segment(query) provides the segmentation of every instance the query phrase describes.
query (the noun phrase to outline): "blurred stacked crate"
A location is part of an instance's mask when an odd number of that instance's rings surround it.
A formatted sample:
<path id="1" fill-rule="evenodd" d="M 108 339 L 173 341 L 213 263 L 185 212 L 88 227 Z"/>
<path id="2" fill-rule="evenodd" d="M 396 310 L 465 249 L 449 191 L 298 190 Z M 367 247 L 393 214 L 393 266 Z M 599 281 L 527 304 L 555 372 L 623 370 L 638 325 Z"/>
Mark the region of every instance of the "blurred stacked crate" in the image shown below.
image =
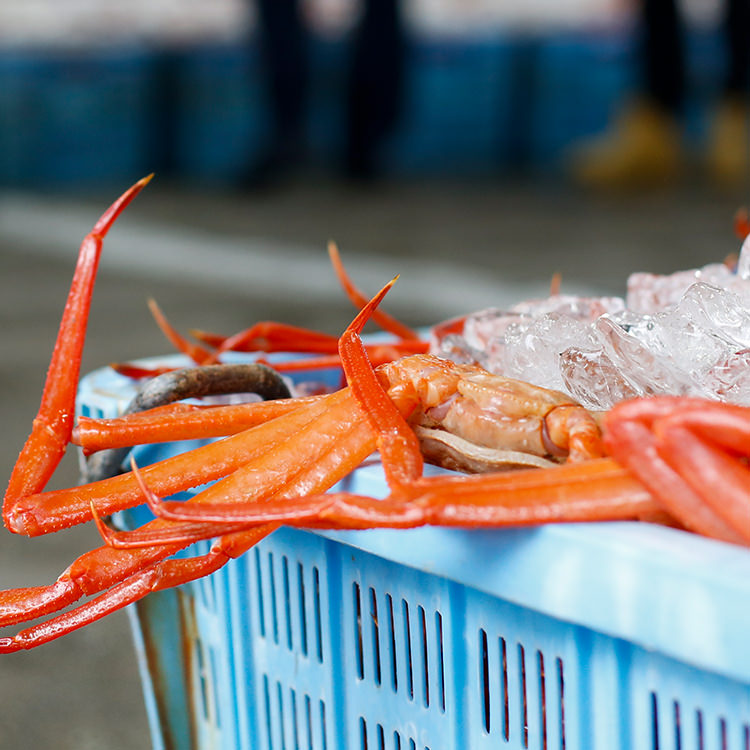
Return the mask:
<path id="1" fill-rule="evenodd" d="M 0 183 L 27 186 L 57 186 L 75 183 L 122 182 L 147 172 L 152 147 L 148 116 L 153 109 L 155 95 L 151 70 L 151 53 L 137 47 L 98 49 L 94 51 L 72 50 L 17 50 L 0 53 Z"/>
<path id="2" fill-rule="evenodd" d="M 121 185 L 153 170 L 181 179 L 230 184 L 261 155 L 270 133 L 263 66 L 257 43 L 251 36 L 237 34 L 229 40 L 186 44 L 129 44 L 71 49 L 0 49 L 0 185 L 53 187 L 110 183 Z M 631 30 L 587 32 L 568 30 L 523 32 L 494 28 L 449 34 L 411 28 L 407 59 L 404 108 L 399 124 L 382 151 L 384 171 L 393 175 L 496 174 L 521 166 L 544 172 L 557 169 L 569 144 L 602 129 L 617 106 L 633 87 L 637 71 Z M 349 46 L 346 35 L 316 35 L 311 44 L 311 84 L 308 132 L 312 156 L 331 169 L 343 153 L 346 74 Z M 716 31 L 691 34 L 688 49 L 695 94 L 689 105 L 691 133 L 700 134 L 706 105 L 721 73 L 721 50 Z"/>
<path id="3" fill-rule="evenodd" d="M 727 62 L 727 48 L 722 34 L 712 27 L 695 28 L 687 37 L 685 50 L 689 80 L 688 88 L 689 95 L 686 105 L 686 134 L 689 141 L 698 141 L 705 136 L 709 123 L 709 117 L 718 96 L 722 95 L 722 83 Z"/>
<path id="4" fill-rule="evenodd" d="M 516 102 L 520 41 L 498 34 L 490 38 L 464 39 L 459 38 L 429 39 L 412 38 L 408 54 L 402 119 L 386 148 L 385 163 L 387 169 L 398 174 L 446 174 L 459 173 L 482 174 L 496 172 L 510 157 L 516 128 L 518 124 Z"/>
<path id="5" fill-rule="evenodd" d="M 590 33 L 570 32 L 537 39 L 529 78 L 533 96 L 527 125 L 525 147 L 531 163 L 540 171 L 550 171 L 558 168 L 568 148 L 577 141 L 602 131 L 623 101 L 637 84 L 635 52 L 631 34 L 612 32 L 594 34 Z"/>
<path id="6" fill-rule="evenodd" d="M 259 156 L 268 132 L 268 118 L 259 50 L 256 45 L 233 42 L 220 45 L 210 44 L 181 50 L 170 56 L 168 74 L 162 80 L 162 88 L 169 93 L 170 112 L 166 116 L 168 124 L 163 133 L 165 143 L 162 161 L 166 170 L 194 181 L 218 183 L 235 181 Z"/>

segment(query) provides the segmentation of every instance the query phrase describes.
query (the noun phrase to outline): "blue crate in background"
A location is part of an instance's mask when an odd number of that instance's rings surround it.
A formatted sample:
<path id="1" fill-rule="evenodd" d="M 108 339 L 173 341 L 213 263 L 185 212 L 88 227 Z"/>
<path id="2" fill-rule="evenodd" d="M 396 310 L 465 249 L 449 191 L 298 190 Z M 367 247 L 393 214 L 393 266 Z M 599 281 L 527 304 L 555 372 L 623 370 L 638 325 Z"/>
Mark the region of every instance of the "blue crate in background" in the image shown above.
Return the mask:
<path id="1" fill-rule="evenodd" d="M 292 750 L 487 750 L 500 747 L 510 750 L 746 750 L 750 741 L 750 605 L 750 551 L 667 528 L 634 522 L 485 531 L 435 528 L 314 533 L 282 528 L 212 576 L 180 588 L 154 594 L 129 609 L 155 750 Z M 133 383 L 107 369 L 84 377 L 79 392 L 79 409 L 90 416 L 115 416 L 133 396 Z M 382 469 L 377 464 L 359 469 L 341 483 L 343 489 L 382 497 L 386 490 Z M 164 444 L 137 448 L 139 466 L 181 452 L 192 445 Z M 141 508 L 119 514 L 119 525 L 130 527 L 148 519 Z M 181 553 L 192 556 L 208 551 L 207 541 Z M 334 386 L 340 375 L 333 369 L 323 376 Z"/>
<path id="2" fill-rule="evenodd" d="M 307 135 L 309 143 L 310 155 L 313 160 L 332 165 L 338 164 L 344 155 L 346 132 L 346 102 L 350 54 L 351 54 L 350 38 L 346 36 L 328 38 L 314 35 L 310 41 L 310 106 L 307 119 Z"/>
<path id="3" fill-rule="evenodd" d="M 512 140 L 514 76 L 516 45 L 512 39 L 500 36 L 490 38 L 433 40 L 412 38 L 407 56 L 404 107 L 400 123 L 385 149 L 384 160 L 387 169 L 397 174 L 426 174 L 445 173 L 490 174 L 507 161 Z"/>
<path id="4" fill-rule="evenodd" d="M 686 96 L 685 115 L 686 137 L 688 141 L 700 146 L 703 142 L 711 125 L 710 118 L 714 107 L 724 92 L 724 82 L 726 77 L 727 53 L 725 37 L 721 29 L 709 27 L 700 29 L 694 29 L 686 36 L 685 47 L 686 69 Z"/>
<path id="5" fill-rule="evenodd" d="M 176 80 L 176 90 L 171 96 L 174 111 L 171 118 L 174 133 L 172 170 L 189 178 L 213 181 L 231 181 L 241 176 L 262 159 L 264 150 L 271 141 L 272 120 L 263 60 L 257 40 L 242 44 L 210 46 L 186 50 L 170 62 L 172 73 L 166 77 Z M 326 38 L 311 36 L 309 43 L 309 80 L 307 120 L 306 127 L 310 160 L 332 164 L 342 157 L 344 141 L 347 69 L 349 50 L 347 38 Z"/>
<path id="6" fill-rule="evenodd" d="M 604 130 L 615 112 L 637 85 L 632 36 L 623 34 L 574 34 L 557 35 L 538 39 L 530 84 L 533 95 L 527 145 L 530 160 L 534 166 L 543 170 L 557 168 L 567 149 L 578 141 Z"/>
<path id="7" fill-rule="evenodd" d="M 560 166 L 569 148 L 578 142 L 605 130 L 620 107 L 640 91 L 640 62 L 638 56 L 638 40 L 633 32 L 592 34 L 570 33 L 541 38 L 537 42 L 529 85 L 534 97 L 528 134 L 528 150 L 531 161 L 537 168 L 555 170 Z M 689 28 L 685 35 L 685 71 L 686 79 L 684 128 L 687 145 L 699 145 L 705 136 L 711 108 L 722 92 L 726 51 L 721 30 L 714 28 L 699 29 Z"/>
<path id="8" fill-rule="evenodd" d="M 149 51 L 136 47 L 86 50 L 3 51 L 0 55 L 0 183 L 33 186 L 65 186 L 115 182 L 126 184 L 148 172 L 150 110 L 154 100 Z"/>
<path id="9" fill-rule="evenodd" d="M 103 182 L 125 184 L 154 169 L 197 182 L 231 183 L 259 161 L 270 138 L 271 123 L 262 57 L 256 39 L 193 46 L 175 50 L 127 46 L 86 50 L 5 50 L 0 53 L 0 185 L 69 186 Z M 543 171 L 558 168 L 569 145 L 605 129 L 618 104 L 636 88 L 638 72 L 634 36 L 630 31 L 592 33 L 571 32 L 542 36 L 494 33 L 483 37 L 411 37 L 408 43 L 403 113 L 381 152 L 383 170 L 395 176 L 474 175 L 502 173 L 506 168 L 531 165 Z M 347 82 L 351 38 L 310 37 L 310 80 L 307 131 L 311 158 L 330 167 L 344 156 Z M 718 29 L 691 30 L 686 39 L 688 90 L 686 129 L 688 138 L 698 142 L 705 134 L 708 112 L 721 87 L 725 54 Z"/>
<path id="10" fill-rule="evenodd" d="M 249 42 L 194 47 L 178 52 L 172 64 L 174 72 L 174 88 L 170 96 L 172 104 L 172 142 L 166 146 L 172 150 L 172 160 L 174 171 L 190 180 L 213 182 L 233 181 L 259 158 L 268 134 L 268 110 L 259 49 Z"/>

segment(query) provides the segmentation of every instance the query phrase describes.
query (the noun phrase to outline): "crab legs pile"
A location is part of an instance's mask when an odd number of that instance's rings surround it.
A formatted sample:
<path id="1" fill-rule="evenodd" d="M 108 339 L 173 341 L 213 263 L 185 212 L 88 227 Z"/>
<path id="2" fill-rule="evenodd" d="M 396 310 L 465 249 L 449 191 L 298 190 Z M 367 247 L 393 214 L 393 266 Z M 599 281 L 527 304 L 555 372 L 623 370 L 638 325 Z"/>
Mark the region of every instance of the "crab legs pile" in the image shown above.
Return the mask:
<path id="1" fill-rule="evenodd" d="M 3 518 L 9 531 L 34 536 L 95 520 L 106 544 L 81 555 L 50 585 L 0 591 L 0 627 L 53 616 L 0 641 L 0 653 L 35 647 L 92 622 L 150 593 L 207 576 L 243 553 L 282 524 L 313 528 L 407 528 L 427 524 L 468 527 L 491 527 L 552 522 L 633 519 L 661 521 L 728 542 L 750 543 L 750 471 L 750 410 L 696 399 L 662 397 L 624 402 L 598 420 L 562 395 L 490 375 L 476 367 L 456 366 L 421 353 L 372 367 L 359 334 L 394 281 L 366 303 L 338 341 L 338 352 L 348 385 L 333 394 L 220 407 L 166 406 L 102 423 L 84 419 L 74 428 L 75 399 L 86 325 L 103 238 L 118 216 L 148 181 L 147 177 L 132 187 L 104 213 L 82 245 L 37 416 L 11 477 L 4 501 Z M 87 452 L 118 445 L 199 437 L 226 438 L 126 474 L 65 490 L 43 491 L 72 438 Z M 467 475 L 422 476 L 424 432 L 450 432 L 459 444 L 542 457 L 545 467 Z M 375 451 L 379 452 L 390 491 L 384 500 L 328 490 Z M 113 532 L 101 518 L 147 501 L 157 518 L 133 532 Z M 205 537 L 215 539 L 208 554 L 187 559 L 171 558 L 179 550 Z M 162 496 L 215 481 L 186 502 L 162 501 Z"/>

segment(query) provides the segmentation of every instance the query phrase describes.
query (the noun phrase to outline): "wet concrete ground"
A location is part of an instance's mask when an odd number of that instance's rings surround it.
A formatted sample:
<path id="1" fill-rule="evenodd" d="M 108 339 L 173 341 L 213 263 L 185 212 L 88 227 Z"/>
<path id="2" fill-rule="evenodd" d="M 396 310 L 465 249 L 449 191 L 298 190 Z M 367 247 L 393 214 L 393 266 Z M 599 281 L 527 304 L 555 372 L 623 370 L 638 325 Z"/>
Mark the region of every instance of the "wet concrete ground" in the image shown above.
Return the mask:
<path id="1" fill-rule="evenodd" d="M 665 272 L 718 260 L 740 248 L 730 229 L 734 209 L 750 201 L 750 190 L 726 195 L 697 184 L 650 196 L 595 197 L 553 184 L 485 182 L 388 183 L 370 188 L 354 188 L 334 181 L 305 179 L 269 193 L 254 195 L 183 188 L 156 180 L 122 217 L 107 246 L 96 291 L 83 368 L 84 372 L 111 362 L 168 351 L 146 310 L 145 300 L 152 295 L 182 331 L 195 326 L 229 333 L 260 319 L 279 319 L 337 333 L 352 314 L 326 265 L 325 242 L 336 238 L 358 281 L 370 292 L 397 272 L 403 273 L 387 307 L 409 323 L 422 326 L 488 303 L 495 287 L 500 305 L 543 292 L 554 270 L 563 273 L 563 290 L 588 290 L 603 294 L 623 293 L 628 272 L 638 270 Z M 121 613 L 34 651 L 0 658 L 0 748 L 141 750 L 149 745 L 147 723 L 125 614 Z M 80 239 L 117 191 L 104 191 L 72 197 L 0 192 L 0 333 L 4 355 L 0 361 L 0 398 L 3 432 L 0 442 L 0 477 L 7 477 L 33 417 Z M 78 555 L 100 542 L 95 529 L 81 528 L 29 541 L 0 531 L 0 588 L 50 583 Z M 68 485 L 76 480 L 76 461 L 69 455 L 53 485 Z"/>

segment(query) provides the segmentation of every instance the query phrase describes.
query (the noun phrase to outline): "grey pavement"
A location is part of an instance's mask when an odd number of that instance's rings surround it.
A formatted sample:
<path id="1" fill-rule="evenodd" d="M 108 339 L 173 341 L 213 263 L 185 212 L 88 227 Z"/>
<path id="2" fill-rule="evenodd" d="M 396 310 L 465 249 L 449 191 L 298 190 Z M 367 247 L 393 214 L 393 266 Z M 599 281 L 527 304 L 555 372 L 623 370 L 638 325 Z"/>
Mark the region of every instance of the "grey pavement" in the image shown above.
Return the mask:
<path id="1" fill-rule="evenodd" d="M 730 225 L 736 207 L 750 201 L 750 193 L 725 194 L 696 183 L 655 195 L 596 197 L 553 183 L 493 181 L 402 182 L 355 188 L 329 179 L 303 179 L 269 193 L 247 194 L 177 186 L 155 179 L 112 230 L 111 259 L 106 252 L 94 300 L 83 371 L 114 361 L 162 353 L 169 350 L 150 318 L 144 301 L 153 296 L 180 330 L 199 327 L 230 333 L 260 319 L 276 319 L 338 332 L 352 314 L 327 265 L 325 244 L 335 238 L 357 279 L 368 293 L 397 273 L 403 274 L 385 307 L 413 325 L 426 325 L 493 301 L 500 306 L 544 291 L 554 271 L 562 274 L 563 290 L 622 294 L 629 271 L 667 272 L 716 261 L 740 248 Z M 25 748 L 141 750 L 149 746 L 147 724 L 126 616 L 122 612 L 37 650 L 0 658 L 0 750 Z M 6 477 L 30 428 L 80 239 L 118 190 L 74 195 L 0 193 L 0 332 L 4 357 L 0 361 L 0 395 L 3 430 L 0 477 Z M 94 528 L 82 528 L 28 541 L 0 529 L 0 584 L 2 588 L 50 583 L 79 554 L 100 542 Z M 68 455 L 54 486 L 76 482 L 76 462 Z"/>

